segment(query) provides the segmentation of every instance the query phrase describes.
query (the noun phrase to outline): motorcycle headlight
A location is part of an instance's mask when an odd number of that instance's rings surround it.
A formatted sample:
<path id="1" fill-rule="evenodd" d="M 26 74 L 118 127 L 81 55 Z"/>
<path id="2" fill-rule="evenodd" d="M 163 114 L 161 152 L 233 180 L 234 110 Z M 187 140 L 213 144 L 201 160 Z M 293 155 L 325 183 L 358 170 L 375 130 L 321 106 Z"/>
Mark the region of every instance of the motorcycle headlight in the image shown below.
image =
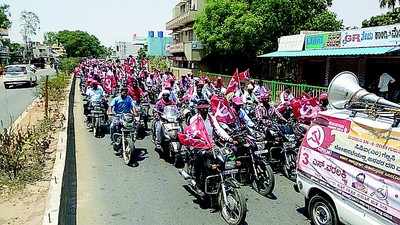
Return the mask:
<path id="1" fill-rule="evenodd" d="M 229 161 L 225 163 L 225 170 L 231 170 L 236 168 L 236 161 Z"/>
<path id="2" fill-rule="evenodd" d="M 283 147 L 287 149 L 290 148 L 295 148 L 296 147 L 296 143 L 292 142 L 284 142 L 283 145 Z"/>

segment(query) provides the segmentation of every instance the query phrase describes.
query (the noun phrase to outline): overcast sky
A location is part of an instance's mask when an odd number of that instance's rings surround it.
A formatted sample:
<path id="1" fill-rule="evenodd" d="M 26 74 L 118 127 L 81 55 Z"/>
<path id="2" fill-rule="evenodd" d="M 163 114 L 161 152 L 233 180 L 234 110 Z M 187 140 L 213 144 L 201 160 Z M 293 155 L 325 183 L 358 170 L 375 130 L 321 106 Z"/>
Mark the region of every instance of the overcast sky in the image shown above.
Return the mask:
<path id="1" fill-rule="evenodd" d="M 21 42 L 21 36 L 19 32 L 19 18 L 21 11 L 26 10 L 35 12 L 39 16 L 41 23 L 41 28 L 40 33 L 36 39 L 41 40 L 44 32 L 51 31 L 57 31 L 65 29 L 74 30 L 82 30 L 87 31 L 97 36 L 105 45 L 110 46 L 116 41 L 127 41 L 131 40 L 134 33 L 142 36 L 147 34 L 147 30 L 165 30 L 165 23 L 172 18 L 172 7 L 180 0 L 0 0 L 10 5 L 11 17 L 13 25 L 11 29 L 10 36 L 13 41 Z M 345 26 L 361 26 L 361 22 L 365 19 L 373 15 L 382 14 L 384 10 L 379 9 L 379 5 L 378 0 L 334 0 L 332 10 L 338 14 L 339 18 L 343 19 Z"/>

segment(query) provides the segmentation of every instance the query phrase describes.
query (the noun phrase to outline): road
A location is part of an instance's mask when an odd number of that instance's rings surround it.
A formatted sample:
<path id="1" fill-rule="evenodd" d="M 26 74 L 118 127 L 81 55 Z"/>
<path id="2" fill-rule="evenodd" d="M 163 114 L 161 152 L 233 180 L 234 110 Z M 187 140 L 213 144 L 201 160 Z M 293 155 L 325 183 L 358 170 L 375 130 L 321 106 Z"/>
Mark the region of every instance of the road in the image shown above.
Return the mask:
<path id="1" fill-rule="evenodd" d="M 13 87 L 9 89 L 5 89 L 1 78 L 0 81 L 0 101 L 1 105 L 0 116 L 0 120 L 1 122 L 0 127 L 8 127 L 11 123 L 13 121 L 27 108 L 27 106 L 31 104 L 37 92 L 37 87 L 29 87 L 23 86 Z M 50 69 L 37 70 L 38 81 L 39 79 L 47 74 L 54 75 L 56 71 Z"/>
<path id="2" fill-rule="evenodd" d="M 183 187 L 185 183 L 173 166 L 159 159 L 158 154 L 153 150 L 154 146 L 149 137 L 137 143 L 139 149 L 148 149 L 148 154 L 140 163 L 139 167 L 133 168 L 126 166 L 121 159 L 115 156 L 108 135 L 104 138 L 96 138 L 84 127 L 81 97 L 78 93 L 75 97 L 74 108 L 75 150 L 76 164 L 76 181 L 70 181 L 72 189 L 67 191 L 74 193 L 69 203 L 69 216 L 67 224 L 90 225 L 197 225 L 207 224 L 220 225 L 225 224 L 219 213 L 212 212 L 208 209 L 203 209 L 196 203 L 196 199 Z M 248 212 L 246 223 L 250 225 L 305 225 L 310 223 L 302 213 L 304 202 L 303 197 L 293 191 L 293 183 L 276 173 L 276 188 L 274 192 L 276 199 L 269 199 L 258 194 L 249 187 L 241 188 L 247 198 Z"/>

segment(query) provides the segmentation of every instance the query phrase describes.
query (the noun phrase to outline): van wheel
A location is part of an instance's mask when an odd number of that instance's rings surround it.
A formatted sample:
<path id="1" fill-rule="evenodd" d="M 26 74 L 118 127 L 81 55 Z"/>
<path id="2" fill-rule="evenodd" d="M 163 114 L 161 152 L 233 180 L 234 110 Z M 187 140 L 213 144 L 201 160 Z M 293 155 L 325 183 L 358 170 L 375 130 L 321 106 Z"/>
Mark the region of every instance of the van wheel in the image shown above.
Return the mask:
<path id="1" fill-rule="evenodd" d="M 10 86 L 8 84 L 4 84 L 5 89 L 9 89 Z"/>
<path id="2" fill-rule="evenodd" d="M 308 208 L 309 215 L 311 220 L 314 225 L 338 225 L 339 223 L 338 218 L 335 207 L 334 206 L 328 199 L 323 196 L 317 194 L 313 196 L 310 200 Z"/>

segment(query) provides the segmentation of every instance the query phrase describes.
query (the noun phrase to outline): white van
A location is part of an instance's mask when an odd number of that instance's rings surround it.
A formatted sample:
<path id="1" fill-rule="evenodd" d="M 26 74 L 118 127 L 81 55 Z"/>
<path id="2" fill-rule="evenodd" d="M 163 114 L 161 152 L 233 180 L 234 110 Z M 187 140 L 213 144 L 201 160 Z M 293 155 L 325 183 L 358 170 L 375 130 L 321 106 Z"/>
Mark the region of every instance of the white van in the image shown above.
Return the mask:
<path id="1" fill-rule="evenodd" d="M 399 126 L 400 110 L 395 104 L 385 105 L 379 102 L 388 102 L 368 93 L 368 99 L 376 99 L 375 104 L 377 111 L 373 108 L 357 109 L 352 110 L 347 107 L 343 110 L 333 109 L 320 113 L 309 129 L 300 148 L 297 160 L 297 178 L 296 189 L 305 196 L 305 205 L 309 216 L 312 222 L 317 225 L 336 225 L 341 223 L 356 225 L 378 225 L 400 224 L 400 130 Z M 339 88 L 335 90 L 328 90 L 329 94 L 335 95 L 337 91 L 348 91 L 348 99 L 354 99 L 353 93 L 357 93 L 357 88 L 353 90 Z M 347 85 L 342 81 L 333 85 Z M 334 97 L 329 100 L 338 101 Z M 361 95 L 362 99 L 367 95 Z M 379 107 L 385 107 L 384 111 Z"/>

